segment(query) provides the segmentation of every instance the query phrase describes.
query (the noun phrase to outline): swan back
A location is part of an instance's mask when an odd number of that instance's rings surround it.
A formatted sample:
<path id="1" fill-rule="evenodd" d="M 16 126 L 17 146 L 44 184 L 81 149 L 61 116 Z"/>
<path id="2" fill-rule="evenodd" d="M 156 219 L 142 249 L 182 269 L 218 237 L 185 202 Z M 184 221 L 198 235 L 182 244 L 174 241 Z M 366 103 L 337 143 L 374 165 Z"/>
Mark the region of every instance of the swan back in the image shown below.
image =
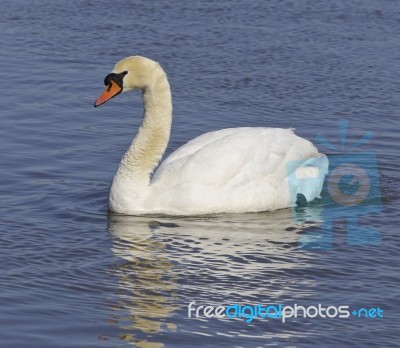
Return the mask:
<path id="1" fill-rule="evenodd" d="M 153 177 L 150 185 L 152 189 L 147 201 L 150 205 L 146 208 L 171 214 L 183 213 L 188 214 L 198 214 L 228 212 L 234 213 L 273 210 L 291 206 L 295 203 L 297 193 L 302 193 L 309 202 L 319 195 L 327 169 L 327 160 L 317 161 L 320 156 L 317 149 L 307 140 L 296 136 L 291 129 L 267 128 L 243 128 L 225 129 L 204 134 L 190 141 L 174 152 L 160 165 Z M 313 184 L 305 187 L 303 183 L 311 181 L 304 180 L 292 181 L 292 176 L 288 169 L 288 163 L 296 163 L 295 171 L 300 169 L 304 178 L 312 178 Z M 292 187 L 295 192 L 291 192 Z"/>

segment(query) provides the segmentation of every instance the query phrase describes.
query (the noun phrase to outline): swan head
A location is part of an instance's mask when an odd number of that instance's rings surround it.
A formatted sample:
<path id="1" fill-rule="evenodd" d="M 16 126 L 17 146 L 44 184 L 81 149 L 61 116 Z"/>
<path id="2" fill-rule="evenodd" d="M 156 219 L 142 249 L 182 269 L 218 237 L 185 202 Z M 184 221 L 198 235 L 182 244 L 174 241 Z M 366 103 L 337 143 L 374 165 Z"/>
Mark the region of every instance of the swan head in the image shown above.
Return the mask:
<path id="1" fill-rule="evenodd" d="M 106 87 L 104 91 L 95 102 L 94 105 L 96 107 L 106 102 L 119 94 L 130 90 L 145 89 L 147 85 L 151 82 L 151 75 L 159 65 L 157 62 L 141 56 L 132 56 L 124 59 L 117 63 L 111 73 L 106 76 L 104 80 L 104 83 Z"/>

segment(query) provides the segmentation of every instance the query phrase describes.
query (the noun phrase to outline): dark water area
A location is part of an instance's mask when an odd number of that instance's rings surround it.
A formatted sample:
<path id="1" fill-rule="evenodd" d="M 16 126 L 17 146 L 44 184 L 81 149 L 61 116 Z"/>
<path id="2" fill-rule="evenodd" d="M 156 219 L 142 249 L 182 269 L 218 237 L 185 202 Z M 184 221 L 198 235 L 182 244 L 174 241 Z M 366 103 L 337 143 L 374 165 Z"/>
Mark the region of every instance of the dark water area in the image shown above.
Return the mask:
<path id="1" fill-rule="evenodd" d="M 400 347 L 399 321 L 400 291 L 398 165 L 399 161 L 400 57 L 400 2 L 387 0 L 287 1 L 204 1 L 198 2 L 2 0 L 0 15 L 1 119 L 0 136 L 0 346 L 9 348 L 32 347 L 264 347 Z M 173 93 L 174 121 L 168 153 L 199 134 L 217 129 L 242 126 L 295 127 L 297 134 L 313 141 L 320 150 L 330 156 L 331 168 L 352 162 L 365 170 L 371 190 L 364 202 L 352 210 L 334 202 L 327 184 L 320 199 L 305 208 L 264 213 L 194 217 L 122 216 L 107 214 L 108 189 L 120 159 L 136 131 L 143 113 L 139 94 L 127 93 L 94 110 L 93 103 L 103 88 L 103 78 L 119 60 L 130 55 L 143 55 L 160 62 L 167 72 Z M 188 305 L 195 300 L 197 306 L 277 304 L 285 306 L 349 306 L 350 310 L 362 308 L 381 308 L 384 317 L 314 318 L 255 318 L 247 324 L 245 318 L 188 318 Z"/>

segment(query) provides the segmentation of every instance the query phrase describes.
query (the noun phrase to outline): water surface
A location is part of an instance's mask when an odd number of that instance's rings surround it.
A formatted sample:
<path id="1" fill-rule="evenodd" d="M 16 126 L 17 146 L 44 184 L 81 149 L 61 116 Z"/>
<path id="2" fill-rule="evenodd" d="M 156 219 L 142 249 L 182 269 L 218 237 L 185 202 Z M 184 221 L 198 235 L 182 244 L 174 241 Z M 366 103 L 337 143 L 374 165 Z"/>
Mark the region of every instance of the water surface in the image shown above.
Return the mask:
<path id="1" fill-rule="evenodd" d="M 0 342 L 3 347 L 188 347 L 194 345 L 213 347 L 309 347 L 313 346 L 336 347 L 399 346 L 399 233 L 398 146 L 400 2 L 392 1 L 248 1 L 211 1 L 155 4 L 144 1 L 93 1 L 3 0 L 0 20 L 2 55 L 0 152 L 1 200 Z M 295 127 L 298 134 L 314 141 L 319 133 L 331 142 L 316 145 L 331 156 L 373 153 L 378 161 L 365 164 L 376 170 L 379 188 L 369 206 L 375 207 L 361 218 L 359 224 L 377 229 L 380 240 L 364 238 L 364 243 L 349 244 L 348 218 L 338 216 L 325 189 L 321 200 L 303 209 L 254 214 L 172 218 L 162 216 L 130 217 L 106 214 L 108 189 L 119 161 L 138 126 L 143 111 L 139 95 L 125 94 L 96 110 L 91 106 L 101 91 L 103 78 L 122 57 L 137 53 L 159 61 L 168 73 L 174 96 L 174 123 L 168 153 L 199 134 L 221 128 L 243 126 Z M 381 307 L 384 319 L 294 319 L 284 324 L 275 319 L 254 319 L 250 324 L 241 319 L 187 319 L 187 305 L 194 300 L 198 305 L 280 303 L 287 305 L 348 305 L 354 307 Z M 333 216 L 332 238 L 321 243 L 321 232 Z M 340 139 L 338 120 L 348 120 L 346 143 Z M 369 130 L 374 138 L 354 149 L 350 148 Z"/>

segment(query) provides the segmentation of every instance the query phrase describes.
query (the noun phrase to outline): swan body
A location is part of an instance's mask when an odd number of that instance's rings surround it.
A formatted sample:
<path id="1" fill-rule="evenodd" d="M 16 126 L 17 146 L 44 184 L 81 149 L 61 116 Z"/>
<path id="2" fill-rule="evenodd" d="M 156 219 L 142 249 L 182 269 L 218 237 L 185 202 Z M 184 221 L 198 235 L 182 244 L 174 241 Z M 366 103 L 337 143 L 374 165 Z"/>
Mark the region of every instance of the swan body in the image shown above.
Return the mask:
<path id="1" fill-rule="evenodd" d="M 254 128 L 232 128 L 206 133 L 190 141 L 175 151 L 159 164 L 169 140 L 172 117 L 172 102 L 169 84 L 165 73 L 158 63 L 140 56 L 132 56 L 119 62 L 105 80 L 106 89 L 95 103 L 96 107 L 122 92 L 138 89 L 142 90 L 144 113 L 142 123 L 136 136 L 121 161 L 111 186 L 109 200 L 109 208 L 114 212 L 131 215 L 149 214 L 186 215 L 256 212 L 285 208 L 296 205 L 296 197 L 300 194 L 309 202 L 319 196 L 328 168 L 328 160 L 307 140 L 295 135 L 291 129 L 269 128 L 260 127 Z"/>

